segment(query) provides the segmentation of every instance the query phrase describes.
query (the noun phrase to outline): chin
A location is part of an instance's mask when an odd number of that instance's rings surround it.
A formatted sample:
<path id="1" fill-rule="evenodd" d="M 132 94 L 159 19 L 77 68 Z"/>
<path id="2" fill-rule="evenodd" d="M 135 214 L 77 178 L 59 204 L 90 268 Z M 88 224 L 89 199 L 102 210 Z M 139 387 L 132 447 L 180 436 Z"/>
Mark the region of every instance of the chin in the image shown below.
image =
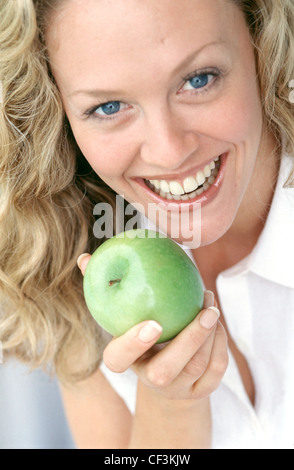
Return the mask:
<path id="1" fill-rule="evenodd" d="M 201 235 L 201 246 L 206 246 L 212 244 L 223 237 L 231 228 L 235 219 L 235 212 L 232 216 L 227 212 L 220 215 L 211 222 L 204 219 L 202 222 Z"/>
<path id="2" fill-rule="evenodd" d="M 230 217 L 227 213 L 223 217 L 214 218 L 213 222 L 205 220 L 205 219 L 201 221 L 201 227 L 199 232 L 199 226 L 193 230 L 194 235 L 192 239 L 188 240 L 182 237 L 175 241 L 179 243 L 192 249 L 196 249 L 202 247 L 210 245 L 222 238 L 230 229 L 234 221 L 234 217 Z"/>

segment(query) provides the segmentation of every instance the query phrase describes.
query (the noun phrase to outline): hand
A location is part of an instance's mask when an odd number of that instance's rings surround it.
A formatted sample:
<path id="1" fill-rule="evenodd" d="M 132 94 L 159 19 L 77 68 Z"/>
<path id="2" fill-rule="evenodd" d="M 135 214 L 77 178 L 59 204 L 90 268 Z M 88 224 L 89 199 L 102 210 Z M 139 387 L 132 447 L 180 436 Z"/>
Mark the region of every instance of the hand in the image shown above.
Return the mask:
<path id="1" fill-rule="evenodd" d="M 153 321 L 145 321 L 135 326 L 118 338 L 113 338 L 104 351 L 103 357 L 106 366 L 114 372 L 122 372 L 131 367 L 136 373 L 143 384 L 169 399 L 186 400 L 202 399 L 207 397 L 219 386 L 228 364 L 227 339 L 225 331 L 219 320 L 219 311 L 214 300 L 212 292 L 206 290 L 204 300 L 204 308 L 193 321 L 172 340 L 164 344 L 156 345 L 162 330 L 160 325 Z M 78 263 L 83 274 L 90 258 L 90 254 L 84 254 L 79 258 Z"/>

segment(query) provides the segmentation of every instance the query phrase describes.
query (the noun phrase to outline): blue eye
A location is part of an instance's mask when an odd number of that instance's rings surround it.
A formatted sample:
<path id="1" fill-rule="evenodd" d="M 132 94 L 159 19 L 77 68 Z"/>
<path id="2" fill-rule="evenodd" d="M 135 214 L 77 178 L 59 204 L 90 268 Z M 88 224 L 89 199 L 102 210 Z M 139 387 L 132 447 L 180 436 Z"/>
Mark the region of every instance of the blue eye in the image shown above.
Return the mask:
<path id="1" fill-rule="evenodd" d="M 211 73 L 204 73 L 196 74 L 192 76 L 186 78 L 186 82 L 182 88 L 183 91 L 189 91 L 196 90 L 203 91 L 208 90 L 208 89 L 213 83 L 210 82 L 216 81 L 220 74 L 218 73 L 213 73 L 209 72 Z"/>
<path id="2" fill-rule="evenodd" d="M 115 114 L 119 112 L 121 108 L 121 103 L 118 101 L 113 101 L 104 104 L 98 107 L 97 108 L 95 112 L 96 114 L 100 114 L 111 115 Z"/>
<path id="3" fill-rule="evenodd" d="M 95 117 L 93 118 L 105 119 L 103 120 L 112 119 L 121 116 L 122 112 L 129 110 L 131 108 L 130 105 L 124 103 L 120 101 L 110 101 L 105 103 L 104 103 L 94 107 L 86 111 L 85 115 Z"/>
<path id="4" fill-rule="evenodd" d="M 189 80 L 190 83 L 192 87 L 196 89 L 206 87 L 209 82 L 209 75 L 207 74 L 201 74 Z"/>

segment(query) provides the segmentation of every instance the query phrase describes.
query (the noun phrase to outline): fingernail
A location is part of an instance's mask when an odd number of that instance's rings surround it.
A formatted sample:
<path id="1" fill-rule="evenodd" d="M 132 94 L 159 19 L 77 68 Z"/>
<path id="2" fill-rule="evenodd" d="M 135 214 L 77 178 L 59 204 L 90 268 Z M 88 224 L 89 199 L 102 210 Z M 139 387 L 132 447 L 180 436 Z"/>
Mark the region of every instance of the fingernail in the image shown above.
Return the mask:
<path id="1" fill-rule="evenodd" d="M 203 309 L 207 309 L 212 306 L 214 306 L 214 293 L 212 291 L 208 290 L 207 289 L 204 293 L 204 298 Z"/>
<path id="2" fill-rule="evenodd" d="M 159 335 L 159 333 L 162 333 L 162 327 L 156 322 L 151 320 L 145 325 L 142 328 L 139 332 L 138 336 L 141 341 L 145 343 L 148 343 L 155 340 Z"/>
<path id="3" fill-rule="evenodd" d="M 87 257 L 88 256 L 90 256 L 89 253 L 84 253 L 80 255 L 77 260 L 77 264 L 80 270 L 82 269 L 82 263 L 83 259 Z"/>
<path id="4" fill-rule="evenodd" d="M 218 308 L 214 307 L 209 307 L 201 316 L 200 320 L 200 324 L 203 328 L 207 329 L 211 329 L 216 323 L 218 319 L 220 316 L 220 312 Z"/>

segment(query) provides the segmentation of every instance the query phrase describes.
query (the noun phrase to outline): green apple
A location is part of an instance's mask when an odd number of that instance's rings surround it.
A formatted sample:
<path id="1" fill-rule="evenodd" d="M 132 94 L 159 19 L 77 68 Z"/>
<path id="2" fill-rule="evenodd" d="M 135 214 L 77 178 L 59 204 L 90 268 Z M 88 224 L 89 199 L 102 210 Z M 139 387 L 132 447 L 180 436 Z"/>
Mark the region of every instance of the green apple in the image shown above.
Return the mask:
<path id="1" fill-rule="evenodd" d="M 172 240 L 155 231 L 139 229 L 124 232 L 107 240 L 93 254 L 86 268 L 84 278 L 84 292 L 86 303 L 91 314 L 101 327 L 114 336 L 119 336 L 135 325 L 146 320 L 155 320 L 164 328 L 158 343 L 172 339 L 186 326 L 191 322 L 203 307 L 204 290 L 200 275 L 195 265 L 183 249 Z"/>

